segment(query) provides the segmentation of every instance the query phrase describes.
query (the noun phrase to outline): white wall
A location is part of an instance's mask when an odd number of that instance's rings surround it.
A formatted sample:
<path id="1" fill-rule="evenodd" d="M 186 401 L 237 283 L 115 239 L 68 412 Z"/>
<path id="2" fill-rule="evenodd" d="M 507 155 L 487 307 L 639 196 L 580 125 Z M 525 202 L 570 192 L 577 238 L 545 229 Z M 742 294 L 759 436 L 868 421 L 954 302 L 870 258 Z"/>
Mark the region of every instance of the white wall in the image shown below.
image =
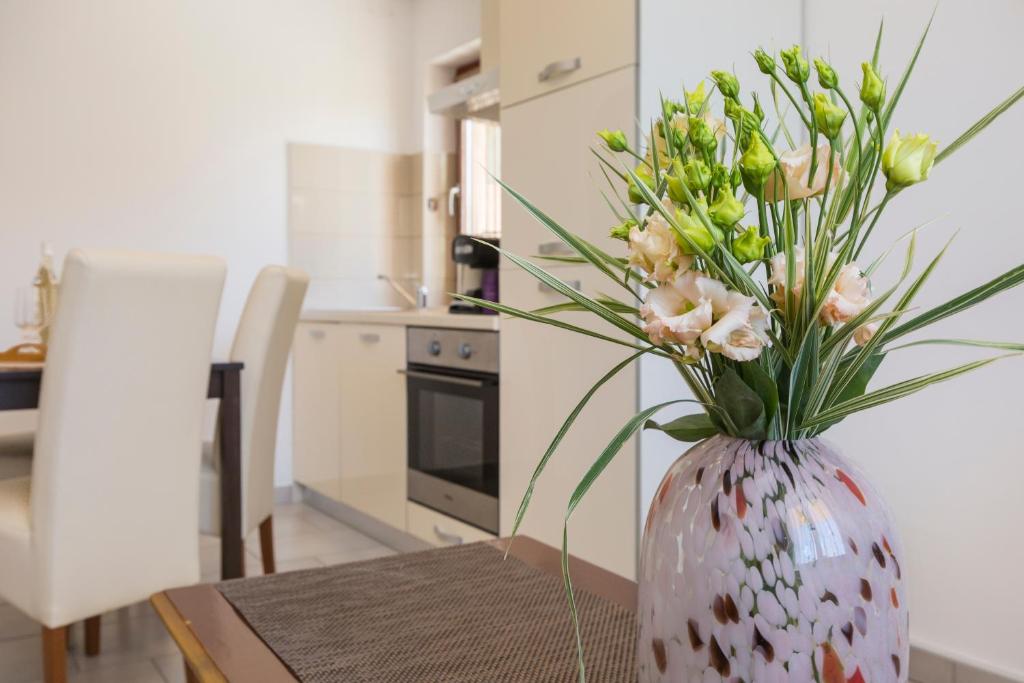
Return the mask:
<path id="1" fill-rule="evenodd" d="M 228 259 L 229 272 L 218 328 L 215 354 L 224 357 L 251 281 L 264 264 L 286 262 L 286 141 L 302 141 L 400 151 L 415 147 L 412 107 L 412 0 L 99 0 L 89 3 L 54 0 L 14 0 L 0 3 L 0 316 L 0 347 L 16 341 L 8 296 L 33 276 L 40 240 L 51 240 L 59 258 L 74 245 L 213 253 Z M 277 483 L 291 482 L 290 391 L 285 391 L 278 454 Z"/>
<path id="2" fill-rule="evenodd" d="M 868 470 L 889 500 L 906 547 L 914 644 L 1024 681 L 1024 650 L 1021 645 L 1024 594 L 1017 588 L 1024 568 L 1024 510 L 1019 485 L 1022 436 L 1020 386 L 1024 379 L 1024 363 L 1012 360 L 896 403 L 850 418 L 827 435 Z M 873 250 L 881 250 L 892 238 L 928 219 L 944 217 L 919 239 L 919 264 L 932 255 L 955 228 L 962 228 L 959 239 L 916 303 L 931 306 L 989 279 L 1023 261 L 1024 235 L 1018 227 L 1020 180 L 1024 175 L 1020 133 L 1024 128 L 1024 107 L 1019 105 L 973 143 L 934 170 L 930 181 L 898 197 L 877 229 Z M 1020 85 L 1024 51 L 1018 35 L 1024 23 L 1024 5 L 1017 0 L 994 0 L 984 3 L 950 0 L 940 3 L 933 31 L 893 123 L 905 131 L 925 131 L 948 144 L 977 117 Z M 805 0 L 805 40 L 814 54 L 830 54 L 849 92 L 860 79 L 859 62 L 869 58 L 879 17 L 886 15 L 886 35 L 881 64 L 893 88 L 934 4 L 931 0 L 867 0 L 857 3 Z M 749 82 L 749 52 L 759 43 L 779 45 L 794 37 L 796 24 L 766 17 L 744 29 L 730 21 L 726 46 L 695 46 L 680 60 L 674 46 L 662 44 L 699 6 L 648 0 L 641 5 L 676 12 L 675 21 L 646 19 L 641 60 L 647 72 L 640 93 L 644 121 L 651 115 L 658 89 L 673 86 L 680 74 L 690 80 L 686 65 L 728 65 L 734 58 L 742 82 Z M 1019 314 L 1022 292 L 1018 290 L 933 329 L 928 336 L 1024 340 L 1024 321 Z M 880 371 L 874 386 L 949 366 L 981 354 L 927 347 L 895 354 Z M 678 448 L 654 434 L 642 437 L 645 501 Z M 682 390 L 672 371 L 646 360 L 642 370 L 641 400 L 645 405 Z M 891 281 L 892 268 L 876 274 L 876 289 Z M 707 11 L 726 18 L 731 13 L 717 5 Z"/>

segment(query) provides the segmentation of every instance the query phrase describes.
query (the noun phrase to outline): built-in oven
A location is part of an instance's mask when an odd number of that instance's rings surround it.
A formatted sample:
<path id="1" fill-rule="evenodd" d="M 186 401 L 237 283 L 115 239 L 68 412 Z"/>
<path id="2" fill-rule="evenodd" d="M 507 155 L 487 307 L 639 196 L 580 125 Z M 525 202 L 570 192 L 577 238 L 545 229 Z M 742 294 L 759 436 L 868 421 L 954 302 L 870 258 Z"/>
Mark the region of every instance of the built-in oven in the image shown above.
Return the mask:
<path id="1" fill-rule="evenodd" d="M 407 379 L 408 423 L 408 499 L 495 534 L 498 530 L 499 458 L 499 400 L 498 333 L 491 331 L 409 327 L 407 333 L 407 366 L 404 372 Z"/>

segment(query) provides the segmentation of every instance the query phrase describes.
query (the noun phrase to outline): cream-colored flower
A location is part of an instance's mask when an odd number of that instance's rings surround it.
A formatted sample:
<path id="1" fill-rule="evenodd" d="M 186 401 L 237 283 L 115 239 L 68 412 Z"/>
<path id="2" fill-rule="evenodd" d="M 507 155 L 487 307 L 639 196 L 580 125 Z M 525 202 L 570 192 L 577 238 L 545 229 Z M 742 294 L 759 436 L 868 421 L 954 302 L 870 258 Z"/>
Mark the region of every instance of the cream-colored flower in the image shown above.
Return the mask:
<path id="1" fill-rule="evenodd" d="M 787 259 L 785 251 L 779 251 L 771 258 L 771 273 L 767 283 L 773 286 L 770 296 L 781 309 L 785 309 L 786 297 L 785 291 L 786 283 Z M 794 281 L 792 289 L 795 300 L 798 300 L 803 288 L 806 269 L 804 248 L 797 245 L 794 249 L 795 263 Z"/>
<path id="2" fill-rule="evenodd" d="M 634 225 L 629 231 L 629 264 L 641 268 L 647 275 L 648 280 L 664 282 L 674 278 L 678 272 L 688 269 L 693 261 L 693 257 L 683 254 L 674 233 L 668 223 L 660 213 L 654 213 L 648 220 L 644 229 Z M 674 206 L 668 206 L 668 210 L 675 211 Z"/>
<path id="3" fill-rule="evenodd" d="M 869 342 L 875 335 L 879 327 L 880 322 L 871 322 L 863 325 L 857 329 L 854 335 L 854 341 L 856 345 L 863 346 Z"/>
<path id="4" fill-rule="evenodd" d="M 729 292 L 724 313 L 716 322 L 701 335 L 701 341 L 708 350 L 720 353 L 730 359 L 742 362 L 757 358 L 768 341 L 766 330 L 768 319 L 764 310 L 757 305 L 753 297 L 748 297 L 736 292 Z"/>
<path id="5" fill-rule="evenodd" d="M 829 325 L 835 325 L 847 322 L 861 313 L 870 302 L 868 282 L 857 265 L 849 262 L 842 267 L 832 290 L 827 295 L 820 314 L 820 318 L 823 323 Z"/>
<path id="6" fill-rule="evenodd" d="M 830 150 L 830 145 L 826 140 L 817 145 L 817 165 L 813 182 L 809 182 L 812 156 L 810 144 L 806 144 L 794 150 L 789 150 L 778 155 L 778 170 L 770 175 L 765 184 L 765 200 L 772 202 L 801 199 L 818 195 L 824 191 L 827 182 L 834 186 L 839 182 L 842 172 L 838 153 L 834 156 L 831 181 L 829 181 L 828 165 Z M 781 171 L 782 179 L 778 178 Z"/>
<path id="7" fill-rule="evenodd" d="M 659 345 L 666 342 L 683 344 L 689 346 L 695 344 L 702 332 L 712 324 L 713 309 L 711 302 L 706 299 L 695 300 L 687 296 L 692 293 L 692 281 L 699 276 L 691 270 L 673 280 L 665 283 L 650 291 L 640 310 L 641 315 L 645 321 L 644 330 L 654 344 Z"/>

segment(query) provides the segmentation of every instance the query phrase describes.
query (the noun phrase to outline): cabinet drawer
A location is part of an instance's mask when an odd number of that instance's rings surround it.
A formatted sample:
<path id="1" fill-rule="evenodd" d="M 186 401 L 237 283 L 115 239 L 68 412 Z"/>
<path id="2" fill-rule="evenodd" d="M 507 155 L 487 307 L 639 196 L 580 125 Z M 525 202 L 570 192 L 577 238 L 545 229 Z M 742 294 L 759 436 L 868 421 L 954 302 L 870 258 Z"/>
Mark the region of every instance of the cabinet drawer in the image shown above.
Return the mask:
<path id="1" fill-rule="evenodd" d="M 635 69 L 630 67 L 502 111 L 503 160 L 502 179 L 565 228 L 597 244 L 608 244 L 608 230 L 616 219 L 601 194 L 610 190 L 591 149 L 600 143 L 595 132 L 607 128 L 625 130 L 631 137 L 635 127 Z M 522 256 L 536 255 L 550 248 L 563 249 L 562 243 L 510 196 L 502 200 L 502 247 Z M 506 258 L 500 263 L 503 269 L 516 268 Z"/>
<path id="2" fill-rule="evenodd" d="M 499 44 L 503 107 L 584 81 L 636 62 L 636 0 L 603 0 L 599 3 L 587 0 L 503 0 L 500 9 L 500 25 Z"/>
<path id="3" fill-rule="evenodd" d="M 406 506 L 407 524 L 406 529 L 408 533 L 426 542 L 436 546 L 449 546 L 487 540 L 494 540 L 495 536 L 477 528 L 413 502 L 407 501 Z"/>

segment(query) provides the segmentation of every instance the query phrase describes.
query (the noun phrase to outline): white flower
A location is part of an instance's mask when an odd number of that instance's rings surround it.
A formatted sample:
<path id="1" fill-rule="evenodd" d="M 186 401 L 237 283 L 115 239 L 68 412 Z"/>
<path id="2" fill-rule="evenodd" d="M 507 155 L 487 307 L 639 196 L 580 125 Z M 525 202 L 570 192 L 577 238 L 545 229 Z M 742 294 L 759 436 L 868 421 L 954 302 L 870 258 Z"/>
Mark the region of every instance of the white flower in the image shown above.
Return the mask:
<path id="1" fill-rule="evenodd" d="M 665 282 L 675 277 L 678 271 L 687 270 L 692 263 L 694 257 L 683 254 L 672 230 L 668 223 L 661 214 L 656 212 L 648 219 L 644 229 L 634 225 L 629 231 L 629 264 L 641 268 L 647 275 L 647 279 L 659 282 Z M 674 206 L 670 206 L 669 210 L 675 211 Z"/>
<path id="2" fill-rule="evenodd" d="M 847 322 L 861 313 L 870 302 L 868 281 L 857 266 L 851 262 L 842 267 L 834 287 L 827 295 L 820 314 L 821 321 L 828 325 L 835 325 Z"/>
<path id="3" fill-rule="evenodd" d="M 785 252 L 779 251 L 771 258 L 771 273 L 767 283 L 773 286 L 771 297 L 781 308 L 785 308 L 786 298 L 785 290 L 786 282 L 787 260 Z M 804 248 L 797 245 L 794 249 L 795 263 L 794 281 L 792 289 L 794 300 L 798 300 L 803 288 L 806 269 Z"/>
<path id="4" fill-rule="evenodd" d="M 666 342 L 673 342 L 690 346 L 696 343 L 702 332 L 712 324 L 713 306 L 707 299 L 693 299 L 688 295 L 694 293 L 694 279 L 708 279 L 692 271 L 688 271 L 672 281 L 662 284 L 650 292 L 639 312 L 645 321 L 644 330 L 655 344 L 659 345 Z"/>
<path id="5" fill-rule="evenodd" d="M 768 178 L 765 185 L 765 200 L 772 202 L 801 199 L 822 194 L 828 181 L 834 186 L 839 182 L 842 174 L 838 153 L 833 159 L 833 166 L 830 182 L 828 173 L 830 146 L 826 140 L 818 144 L 816 157 L 817 165 L 813 181 L 809 184 L 812 154 L 810 145 L 806 144 L 796 149 L 783 152 L 778 155 L 778 169 L 783 176 L 779 179 L 774 171 Z"/>
<path id="6" fill-rule="evenodd" d="M 701 341 L 708 350 L 720 353 L 734 361 L 749 361 L 757 358 L 768 341 L 766 330 L 768 318 L 764 310 L 756 304 L 754 298 L 745 296 L 737 292 L 728 292 L 724 313 L 719 320 L 701 335 Z"/>
<path id="7" fill-rule="evenodd" d="M 857 329 L 854 335 L 854 341 L 856 345 L 863 346 L 871 340 L 879 328 L 879 322 L 871 322 L 863 325 Z"/>

